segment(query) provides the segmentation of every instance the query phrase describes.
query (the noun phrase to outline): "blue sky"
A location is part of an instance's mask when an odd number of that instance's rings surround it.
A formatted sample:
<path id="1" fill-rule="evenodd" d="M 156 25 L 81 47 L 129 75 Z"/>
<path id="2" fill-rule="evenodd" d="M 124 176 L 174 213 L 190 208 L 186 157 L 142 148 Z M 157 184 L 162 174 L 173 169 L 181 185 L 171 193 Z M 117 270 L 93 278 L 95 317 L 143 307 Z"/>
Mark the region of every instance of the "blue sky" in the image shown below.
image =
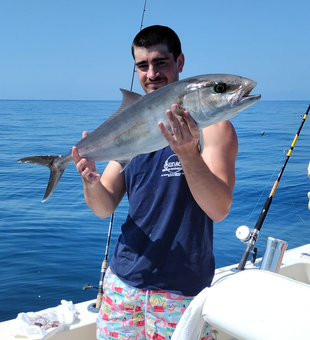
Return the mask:
<path id="1" fill-rule="evenodd" d="M 0 99 L 105 100 L 121 100 L 120 88 L 130 89 L 133 65 L 130 48 L 133 37 L 139 31 L 144 4 L 143 0 L 0 0 Z M 144 20 L 144 27 L 155 24 L 167 25 L 174 29 L 180 37 L 186 62 L 181 78 L 208 73 L 231 73 L 255 79 L 259 83 L 253 93 L 261 93 L 264 100 L 310 100 L 310 43 L 309 22 L 310 0 L 279 1 L 229 0 L 216 1 L 202 0 L 148 0 Z M 136 79 L 134 91 L 142 93 Z"/>

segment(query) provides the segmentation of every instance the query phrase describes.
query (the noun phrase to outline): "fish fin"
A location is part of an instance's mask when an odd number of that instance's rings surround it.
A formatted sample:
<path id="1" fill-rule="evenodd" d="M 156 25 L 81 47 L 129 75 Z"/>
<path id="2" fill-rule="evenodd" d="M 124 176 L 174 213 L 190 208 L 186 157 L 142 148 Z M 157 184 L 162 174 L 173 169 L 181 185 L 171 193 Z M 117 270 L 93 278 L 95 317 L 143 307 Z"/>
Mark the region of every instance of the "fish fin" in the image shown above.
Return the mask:
<path id="1" fill-rule="evenodd" d="M 120 172 L 120 173 L 123 172 L 128 165 L 131 161 L 131 159 L 127 160 L 114 160 L 119 163 L 121 167 Z"/>
<path id="2" fill-rule="evenodd" d="M 173 110 L 173 113 L 182 117 L 184 116 L 184 112 L 186 112 L 182 109 L 177 109 Z"/>
<path id="3" fill-rule="evenodd" d="M 42 165 L 48 167 L 50 170 L 50 176 L 49 180 L 44 197 L 43 196 L 42 202 L 46 201 L 52 194 L 56 187 L 66 167 L 65 165 L 63 168 L 58 165 L 55 164 L 55 160 L 62 156 L 33 156 L 31 157 L 26 157 L 18 160 L 17 162 L 22 163 L 30 163 Z"/>
<path id="4" fill-rule="evenodd" d="M 123 111 L 128 107 L 135 103 L 143 97 L 142 95 L 125 89 L 120 89 L 123 95 L 123 99 L 120 107 L 116 112 L 115 114 L 117 114 Z"/>
<path id="5" fill-rule="evenodd" d="M 115 117 L 117 115 L 136 102 L 143 97 L 143 96 L 137 93 L 129 91 L 124 89 L 120 89 L 123 94 L 123 100 L 118 110 L 106 120 L 103 124 L 105 124 Z"/>
<path id="6" fill-rule="evenodd" d="M 202 130 L 198 131 L 200 132 L 199 144 L 200 148 L 200 154 L 201 156 L 204 150 L 204 139 L 203 132 Z"/>

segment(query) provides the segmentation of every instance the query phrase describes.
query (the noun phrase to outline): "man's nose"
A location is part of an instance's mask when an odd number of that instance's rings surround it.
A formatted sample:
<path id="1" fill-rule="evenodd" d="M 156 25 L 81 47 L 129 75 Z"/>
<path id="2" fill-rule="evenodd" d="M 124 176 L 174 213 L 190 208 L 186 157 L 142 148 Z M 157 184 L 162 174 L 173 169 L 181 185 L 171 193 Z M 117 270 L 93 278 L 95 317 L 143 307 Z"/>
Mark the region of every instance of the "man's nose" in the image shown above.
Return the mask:
<path id="1" fill-rule="evenodd" d="M 148 69 L 147 76 L 150 79 L 155 79 L 159 74 L 159 73 L 155 66 L 151 65 L 150 65 Z"/>

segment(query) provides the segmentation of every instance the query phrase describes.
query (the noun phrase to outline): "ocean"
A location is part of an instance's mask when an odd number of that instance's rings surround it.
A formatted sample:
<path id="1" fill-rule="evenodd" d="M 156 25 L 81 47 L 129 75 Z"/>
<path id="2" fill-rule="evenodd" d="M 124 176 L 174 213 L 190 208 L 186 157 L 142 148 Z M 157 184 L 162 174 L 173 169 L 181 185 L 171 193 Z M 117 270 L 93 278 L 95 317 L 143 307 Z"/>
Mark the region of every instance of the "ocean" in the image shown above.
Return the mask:
<path id="1" fill-rule="evenodd" d="M 0 130 L 2 134 L 0 146 L 0 201 L 0 228 L 1 236 L 0 259 L 0 321 L 15 318 L 19 312 L 36 311 L 58 305 L 62 299 L 76 303 L 95 298 L 98 291 L 91 289 L 83 292 L 83 284 L 98 286 L 101 264 L 104 257 L 108 227 L 110 219 L 101 220 L 94 215 L 84 202 L 81 178 L 73 164 L 69 164 L 57 188 L 48 201 L 41 203 L 49 177 L 49 169 L 36 165 L 15 163 L 20 158 L 33 155 L 54 154 L 66 154 L 80 139 L 83 130 L 92 131 L 117 110 L 121 102 L 113 101 L 35 101 L 1 100 L 0 105 Z M 260 101 L 232 119 L 239 139 L 239 150 L 236 166 L 236 183 L 231 211 L 225 220 L 214 225 L 214 250 L 217 268 L 239 262 L 246 248 L 235 236 L 236 228 L 245 224 L 253 228 L 285 160 L 287 151 L 290 147 L 309 104 L 304 101 Z M 259 256 L 263 255 L 266 238 L 270 236 L 287 241 L 289 249 L 310 242 L 310 214 L 307 194 L 310 190 L 310 180 L 307 175 L 307 169 L 310 159 L 309 143 L 310 139 L 310 122 L 306 121 L 285 169 L 256 244 Z M 110 258 L 122 224 L 126 217 L 128 203 L 125 197 L 115 213 L 109 254 Z M 98 171 L 103 171 L 106 163 L 97 163 Z"/>

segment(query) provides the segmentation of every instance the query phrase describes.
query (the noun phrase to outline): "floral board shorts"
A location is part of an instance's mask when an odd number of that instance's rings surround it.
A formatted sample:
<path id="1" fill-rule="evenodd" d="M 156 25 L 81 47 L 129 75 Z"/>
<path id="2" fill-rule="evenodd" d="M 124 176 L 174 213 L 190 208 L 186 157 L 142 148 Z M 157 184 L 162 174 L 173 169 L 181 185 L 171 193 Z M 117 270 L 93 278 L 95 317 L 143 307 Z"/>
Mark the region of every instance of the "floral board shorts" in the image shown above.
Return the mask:
<path id="1" fill-rule="evenodd" d="M 176 326 L 185 310 L 193 299 L 195 297 L 188 297 L 163 291 L 142 290 L 123 283 L 108 267 L 103 284 L 104 293 L 101 306 L 97 320 L 97 339 L 100 340 L 149 340 L 153 339 L 160 340 L 171 339 Z M 207 324 L 201 336 L 201 340 L 211 340 L 211 326 Z"/>

